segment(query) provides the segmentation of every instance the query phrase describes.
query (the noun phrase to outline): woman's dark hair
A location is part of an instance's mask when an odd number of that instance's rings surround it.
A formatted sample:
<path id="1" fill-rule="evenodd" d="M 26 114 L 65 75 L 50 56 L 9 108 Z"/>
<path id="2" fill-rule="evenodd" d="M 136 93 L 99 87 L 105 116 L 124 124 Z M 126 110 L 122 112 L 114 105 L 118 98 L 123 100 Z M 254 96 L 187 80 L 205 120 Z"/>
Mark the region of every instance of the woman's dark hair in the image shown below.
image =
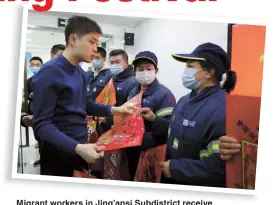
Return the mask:
<path id="1" fill-rule="evenodd" d="M 225 66 L 225 69 L 219 68 L 220 67 L 209 61 L 199 61 L 200 64 L 202 68 L 209 71 L 213 69 L 215 71 L 213 76 L 216 82 L 216 83 L 220 83 L 222 80 L 223 73 L 224 74 L 226 74 L 226 79 L 222 87 L 227 93 L 229 93 L 233 91 L 236 85 L 237 79 L 237 77 L 236 72 L 230 70 L 230 62 L 227 62 L 228 65 Z"/>

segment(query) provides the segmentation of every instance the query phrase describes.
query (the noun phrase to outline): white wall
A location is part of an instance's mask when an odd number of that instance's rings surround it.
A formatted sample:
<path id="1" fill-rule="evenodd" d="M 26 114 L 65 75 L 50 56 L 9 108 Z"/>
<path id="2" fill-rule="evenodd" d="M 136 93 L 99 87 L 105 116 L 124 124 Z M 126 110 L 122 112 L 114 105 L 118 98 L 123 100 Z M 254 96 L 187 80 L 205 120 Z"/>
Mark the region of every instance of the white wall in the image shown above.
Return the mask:
<path id="1" fill-rule="evenodd" d="M 105 34 L 110 34 L 114 36 L 113 42 L 109 42 L 107 49 L 108 52 L 113 49 L 117 48 L 124 49 L 124 32 L 131 32 L 135 33 L 135 39 L 134 46 L 126 46 L 125 49 L 129 56 L 129 63 L 133 60 L 135 55 L 140 51 L 149 50 L 156 53 L 159 61 L 159 69 L 158 80 L 172 90 L 177 100 L 182 96 L 188 93 L 190 91 L 183 87 L 181 77 L 184 70 L 184 64 L 175 61 L 171 56 L 171 54 L 180 53 L 188 53 L 190 52 L 201 43 L 210 42 L 218 44 L 226 50 L 227 46 L 227 24 L 223 23 L 193 22 L 174 20 L 149 19 L 144 21 L 136 27 L 134 23 L 128 23 L 126 27 L 125 25 L 113 24 L 117 21 L 112 22 L 112 24 L 98 21 L 99 24 Z M 28 38 L 32 38 L 37 45 L 33 45 L 33 42 L 27 42 L 27 51 L 33 51 L 33 55 L 41 55 L 46 62 L 49 58 L 50 49 L 53 44 L 64 43 L 64 35 L 60 33 L 45 32 L 46 31 L 34 34 L 35 35 L 28 34 Z M 60 13 L 60 16 L 49 15 L 44 13 L 29 13 L 29 19 L 28 24 L 31 25 L 57 28 L 57 18 L 69 18 Z M 89 64 L 82 64 L 84 70 L 88 70 Z M 104 16 L 100 20 L 110 18 L 109 16 Z M 128 17 L 124 17 L 126 21 Z"/>
<path id="2" fill-rule="evenodd" d="M 50 49 L 54 44 L 65 43 L 65 38 L 63 33 L 57 32 L 41 31 L 37 31 L 33 30 L 32 33 L 28 31 L 27 40 L 27 47 L 26 51 L 32 52 L 32 56 L 37 55 L 41 56 L 44 61 L 50 60 Z M 104 34 L 113 35 L 113 41 L 109 41 L 107 44 L 107 52 L 113 49 L 124 49 L 124 31 L 131 28 L 126 27 L 118 26 L 105 23 L 97 22 L 102 28 Z M 28 25 L 39 26 L 49 27 L 54 28 L 58 28 L 58 18 L 68 18 L 65 16 L 53 16 L 42 13 L 29 13 L 28 20 Z M 83 65 L 85 71 L 89 65 L 85 63 Z"/>
<path id="3" fill-rule="evenodd" d="M 126 46 L 126 51 L 132 56 L 136 55 L 139 51 L 149 50 L 153 52 L 157 55 L 159 63 L 159 71 L 158 78 L 161 83 L 171 89 L 177 100 L 181 97 L 189 92 L 189 90 L 185 89 L 182 84 L 182 74 L 184 70 L 184 64 L 175 61 L 171 56 L 171 54 L 182 53 L 188 53 L 190 52 L 201 43 L 210 42 L 220 45 L 223 49 L 227 50 L 227 24 L 223 23 L 192 22 L 173 20 L 167 20 L 149 19 L 140 24 L 135 30 L 135 42 L 133 47 Z"/>

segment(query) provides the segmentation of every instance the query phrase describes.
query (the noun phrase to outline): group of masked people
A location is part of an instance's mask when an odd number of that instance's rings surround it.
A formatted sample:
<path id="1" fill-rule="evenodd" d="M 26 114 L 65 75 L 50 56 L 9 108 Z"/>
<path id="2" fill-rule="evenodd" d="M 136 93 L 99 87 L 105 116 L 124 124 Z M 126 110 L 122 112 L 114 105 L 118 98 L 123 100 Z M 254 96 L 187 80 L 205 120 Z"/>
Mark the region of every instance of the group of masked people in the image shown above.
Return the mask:
<path id="1" fill-rule="evenodd" d="M 143 51 L 137 54 L 133 62 L 129 65 L 127 53 L 123 50 L 114 50 L 109 53 L 109 67 L 106 63 L 106 50 L 97 46 L 102 32 L 101 28 L 94 20 L 81 16 L 74 16 L 69 19 L 65 29 L 66 46 L 62 52 L 44 64 L 32 78 L 30 85 L 33 95 L 33 118 L 30 119 L 35 135 L 39 138 L 42 175 L 66 176 L 71 177 L 75 169 L 86 167 L 88 163 L 93 163 L 104 156 L 104 147 L 93 144 L 86 144 L 87 138 L 87 127 L 85 119 L 87 115 L 102 117 L 99 133 L 103 133 L 110 129 L 113 124 L 113 115 L 132 114 L 136 107 L 127 101 L 143 90 L 141 107 L 136 114 L 142 116 L 144 120 L 145 130 L 141 147 L 126 148 L 129 159 L 129 167 L 130 173 L 133 179 L 141 151 L 161 145 L 166 144 L 166 158 L 160 165 L 162 173 L 161 182 L 175 184 L 221 187 L 226 187 L 225 160 L 231 159 L 232 155 L 239 152 L 241 146 L 233 139 L 226 136 L 226 96 L 234 89 L 236 82 L 236 73 L 231 70 L 229 56 L 220 46 L 212 43 L 205 43 L 200 45 L 189 54 L 175 54 L 171 57 L 182 64 L 181 68 L 167 68 L 173 72 L 181 73 L 183 68 L 182 84 L 191 91 L 177 102 L 171 91 L 157 80 L 159 70 L 157 57 L 152 51 Z M 115 106 L 96 104 L 96 98 L 112 78 L 115 88 L 116 102 Z M 91 63 L 94 70 L 86 72 L 79 66 L 81 62 Z M 24 122 L 27 116 L 21 118 Z"/>

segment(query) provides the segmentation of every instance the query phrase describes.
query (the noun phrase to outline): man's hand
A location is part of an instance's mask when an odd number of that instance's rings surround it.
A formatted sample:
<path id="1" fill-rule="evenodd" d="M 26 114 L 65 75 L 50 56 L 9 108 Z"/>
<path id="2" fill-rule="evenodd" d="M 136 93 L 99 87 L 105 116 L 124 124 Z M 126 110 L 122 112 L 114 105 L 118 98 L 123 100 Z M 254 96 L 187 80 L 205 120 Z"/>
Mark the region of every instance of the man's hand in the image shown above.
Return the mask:
<path id="1" fill-rule="evenodd" d="M 156 116 L 150 108 L 140 108 L 137 112 L 137 116 L 143 115 L 141 116 L 146 120 L 151 122 L 155 121 L 156 117 Z"/>
<path id="2" fill-rule="evenodd" d="M 132 103 L 126 102 L 128 103 L 126 103 L 119 107 L 112 107 L 111 111 L 113 115 L 114 114 L 120 115 L 127 114 L 133 114 L 134 110 L 136 109 L 135 105 Z"/>
<path id="3" fill-rule="evenodd" d="M 104 152 L 103 151 L 104 147 L 100 146 L 98 146 L 95 144 L 78 144 L 75 149 L 76 154 L 77 154 L 83 158 L 87 163 L 93 163 L 98 159 L 103 157 L 104 156 Z"/>
<path id="4" fill-rule="evenodd" d="M 33 115 L 26 115 L 28 116 L 24 116 L 22 119 L 23 122 L 25 126 L 31 127 L 32 125 L 32 121 Z"/>
<path id="5" fill-rule="evenodd" d="M 170 161 L 170 160 L 167 161 L 158 163 L 160 164 L 160 166 L 161 170 L 165 176 L 167 178 L 171 178 L 171 175 L 169 167 Z"/>
<path id="6" fill-rule="evenodd" d="M 233 138 L 225 136 L 221 136 L 219 140 L 220 140 L 219 148 L 222 161 L 223 160 L 227 160 L 231 159 L 233 155 L 238 153 L 240 152 L 241 144 L 240 144 L 236 142 L 238 141 Z"/>

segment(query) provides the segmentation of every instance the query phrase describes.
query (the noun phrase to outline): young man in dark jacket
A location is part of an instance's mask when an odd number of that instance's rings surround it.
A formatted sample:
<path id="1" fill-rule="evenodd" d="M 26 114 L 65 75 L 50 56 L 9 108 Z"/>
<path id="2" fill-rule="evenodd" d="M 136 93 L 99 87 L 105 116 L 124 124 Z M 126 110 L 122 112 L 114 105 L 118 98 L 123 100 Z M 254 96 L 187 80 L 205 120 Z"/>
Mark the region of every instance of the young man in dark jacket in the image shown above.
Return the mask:
<path id="1" fill-rule="evenodd" d="M 128 64 L 128 56 L 127 54 L 124 50 L 118 49 L 114 50 L 112 50 L 109 55 L 110 59 L 110 69 L 113 75 L 113 79 L 115 88 L 116 96 L 116 105 L 114 106 L 120 106 L 126 102 L 131 91 L 138 83 L 138 82 L 135 77 L 135 72 L 133 66 Z M 105 117 L 104 121 L 99 127 L 99 134 L 103 134 L 105 132 L 110 129 L 113 124 L 113 120 L 112 116 L 108 116 L 110 117 Z"/>
<path id="2" fill-rule="evenodd" d="M 87 83 L 86 74 L 80 66 L 80 62 L 91 62 L 94 58 L 98 43 L 102 32 L 100 27 L 97 23 L 86 17 L 80 16 L 74 16 L 69 19 L 65 29 L 65 35 L 66 47 L 63 53 L 50 61 L 44 64 L 40 71 L 34 77 L 32 81 L 32 86 L 34 93 L 34 110 L 33 125 L 34 133 L 42 140 L 41 161 L 41 171 L 43 175 L 64 176 L 72 177 L 75 169 L 87 168 L 87 163 L 92 163 L 103 155 L 103 147 L 99 147 L 95 144 L 85 144 L 87 137 L 87 127 L 85 119 L 87 114 L 94 116 L 108 116 L 114 114 L 131 114 L 134 106 L 130 104 L 126 104 L 119 107 L 108 106 L 95 103 L 87 94 Z"/>
<path id="3" fill-rule="evenodd" d="M 92 62 L 91 64 L 94 69 L 94 71 L 87 71 L 87 82 L 88 80 L 87 92 L 94 101 L 97 97 L 101 92 L 107 84 L 112 77 L 112 72 L 111 72 L 109 67 L 106 63 L 106 57 L 107 53 L 105 49 L 101 47 L 97 47 L 97 51 L 95 54 L 95 58 Z"/>

